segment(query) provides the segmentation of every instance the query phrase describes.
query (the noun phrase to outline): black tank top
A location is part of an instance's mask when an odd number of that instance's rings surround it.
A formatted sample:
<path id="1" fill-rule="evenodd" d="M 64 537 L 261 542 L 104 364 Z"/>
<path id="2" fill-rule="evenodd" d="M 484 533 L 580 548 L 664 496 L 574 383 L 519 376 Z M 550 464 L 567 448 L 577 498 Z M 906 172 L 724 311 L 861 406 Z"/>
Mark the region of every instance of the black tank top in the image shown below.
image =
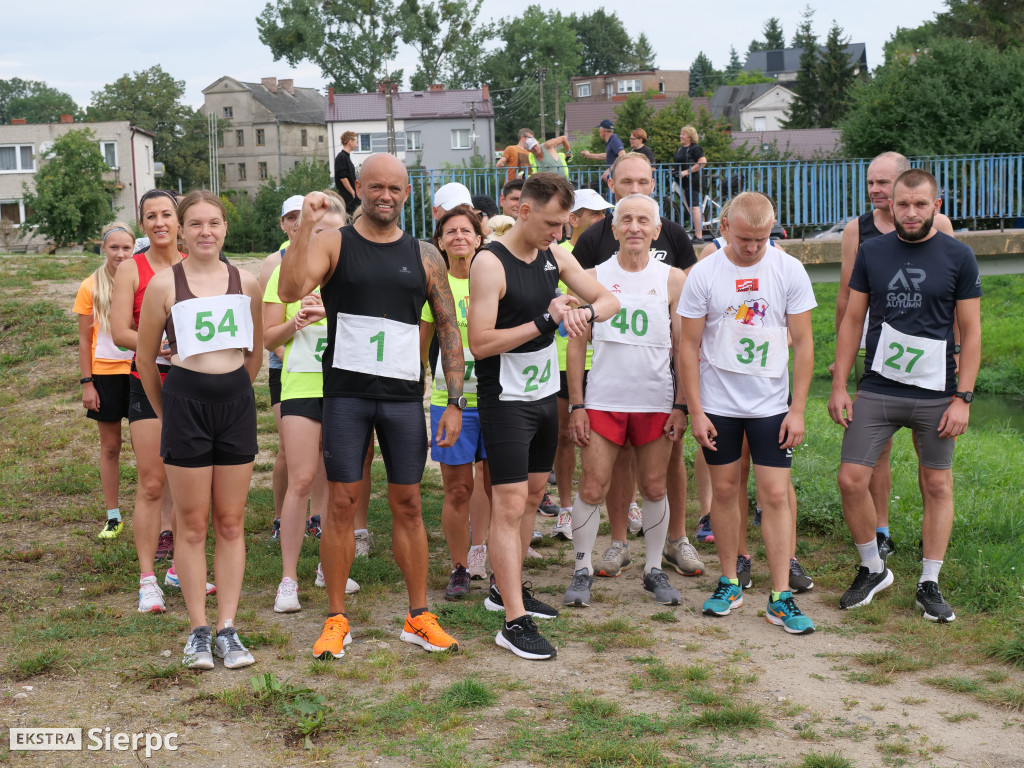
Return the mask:
<path id="1" fill-rule="evenodd" d="M 388 377 L 335 368 L 333 363 L 339 313 L 387 319 L 412 326 L 418 331 L 420 317 L 426 298 L 426 277 L 417 240 L 405 232 L 399 240 L 389 243 L 369 242 L 351 226 L 341 227 L 342 241 L 337 265 L 331 278 L 320 288 L 328 325 L 328 343 L 322 357 L 324 374 L 323 393 L 325 397 L 342 396 L 395 401 L 420 401 L 424 396 L 422 365 L 418 381 Z"/>
<path id="2" fill-rule="evenodd" d="M 533 262 L 527 263 L 517 258 L 501 243 L 493 242 L 483 247 L 495 254 L 503 266 L 505 274 L 505 295 L 499 300 L 495 329 L 512 328 L 532 321 L 547 310 L 552 298 L 558 295 L 559 272 L 556 261 L 550 250 L 539 251 Z M 500 354 L 475 361 L 478 380 L 478 403 L 492 405 L 498 403 L 501 390 L 499 380 Z M 553 343 L 554 335 L 554 330 L 532 339 L 509 351 L 516 353 L 537 351 Z"/>
<path id="3" fill-rule="evenodd" d="M 883 235 L 877 228 L 874 222 L 873 211 L 868 211 L 858 217 L 858 224 L 859 238 L 858 245 L 862 244 L 869 239 Z"/>
<path id="4" fill-rule="evenodd" d="M 184 260 L 172 266 L 175 290 L 175 304 L 184 301 L 197 298 L 190 289 L 183 267 Z M 228 269 L 228 287 L 225 295 L 242 293 L 240 275 L 238 269 L 229 263 L 225 262 Z M 177 354 L 176 333 L 172 314 L 168 314 L 165 324 L 165 332 L 172 356 Z"/>

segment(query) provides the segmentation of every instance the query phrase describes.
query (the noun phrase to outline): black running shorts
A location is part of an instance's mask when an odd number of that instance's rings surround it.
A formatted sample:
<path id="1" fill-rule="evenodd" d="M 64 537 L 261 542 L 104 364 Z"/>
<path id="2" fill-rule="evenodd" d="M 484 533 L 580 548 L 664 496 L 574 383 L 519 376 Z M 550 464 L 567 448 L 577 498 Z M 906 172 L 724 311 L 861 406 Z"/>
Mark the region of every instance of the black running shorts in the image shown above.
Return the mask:
<path id="1" fill-rule="evenodd" d="M 714 451 L 703 448 L 704 457 L 709 465 L 726 465 L 740 460 L 744 435 L 746 436 L 750 451 L 752 464 L 771 467 L 791 468 L 792 458 L 792 449 L 780 449 L 779 432 L 787 412 L 772 416 L 764 417 L 741 418 L 707 414 L 717 432 Z"/>
<path id="2" fill-rule="evenodd" d="M 558 439 L 558 422 L 556 398 L 552 396 L 535 402 L 478 407 L 484 444 L 488 459 L 492 485 L 526 482 L 530 473 L 548 473 L 552 470 Z"/>
<path id="3" fill-rule="evenodd" d="M 323 398 L 322 443 L 327 477 L 330 482 L 353 483 L 361 480 L 365 457 L 375 429 L 389 483 L 403 485 L 420 484 L 426 464 L 427 442 L 426 418 L 421 401 L 392 401 L 350 397 L 335 396 Z"/>
<path id="4" fill-rule="evenodd" d="M 132 377 L 128 374 L 93 374 L 93 383 L 100 401 L 100 407 L 98 411 L 86 410 L 86 417 L 101 422 L 118 422 L 129 416 L 130 400 L 130 381 Z"/>

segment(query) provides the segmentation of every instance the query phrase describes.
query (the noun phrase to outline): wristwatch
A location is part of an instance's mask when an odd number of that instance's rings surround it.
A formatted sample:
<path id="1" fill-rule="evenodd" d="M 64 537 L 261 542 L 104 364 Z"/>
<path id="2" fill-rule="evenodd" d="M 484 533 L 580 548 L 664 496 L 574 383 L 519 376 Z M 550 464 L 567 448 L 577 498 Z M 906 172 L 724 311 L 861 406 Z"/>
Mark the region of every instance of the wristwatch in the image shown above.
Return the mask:
<path id="1" fill-rule="evenodd" d="M 457 397 L 449 397 L 447 400 L 447 405 L 457 407 L 461 411 L 466 409 L 467 405 L 467 400 L 465 396 L 461 396 Z"/>
<path id="2" fill-rule="evenodd" d="M 962 399 L 965 403 L 969 404 L 973 401 L 974 397 L 973 391 L 958 392 L 959 391 L 955 393 L 955 397 Z"/>
<path id="3" fill-rule="evenodd" d="M 80 379 L 80 385 L 83 385 L 87 383 L 93 383 L 94 380 L 92 376 L 88 376 Z"/>
<path id="4" fill-rule="evenodd" d="M 568 413 L 571 414 L 576 410 L 585 408 L 585 404 L 570 404 L 568 407 Z"/>

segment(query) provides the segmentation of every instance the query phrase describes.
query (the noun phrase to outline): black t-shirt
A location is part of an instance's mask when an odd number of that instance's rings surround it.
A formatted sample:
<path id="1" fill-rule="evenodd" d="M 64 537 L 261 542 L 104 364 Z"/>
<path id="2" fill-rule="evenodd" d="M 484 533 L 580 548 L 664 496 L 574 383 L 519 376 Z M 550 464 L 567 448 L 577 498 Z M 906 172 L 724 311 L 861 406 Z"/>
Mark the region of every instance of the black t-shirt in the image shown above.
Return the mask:
<path id="1" fill-rule="evenodd" d="M 638 148 L 630 151 L 645 155 L 653 166 L 655 163 L 655 159 L 653 151 L 648 145 L 643 145 Z"/>
<path id="2" fill-rule="evenodd" d="M 697 260 L 693 247 L 685 230 L 673 221 L 661 217 L 662 227 L 658 237 L 653 241 L 651 248 L 651 258 L 684 270 L 695 264 Z M 572 252 L 584 269 L 590 269 L 608 260 L 619 251 L 619 244 L 612 234 L 612 217 L 607 215 L 602 222 L 593 224 L 581 235 Z"/>
<path id="3" fill-rule="evenodd" d="M 677 150 L 673 158 L 673 163 L 682 166 L 679 171 L 688 170 L 704 156 L 704 152 L 700 146 L 692 142 L 690 145 L 685 147 L 681 145 Z M 700 174 L 702 167 L 701 167 L 689 174 L 696 177 Z"/>
<path id="4" fill-rule="evenodd" d="M 348 203 L 355 199 L 354 194 L 350 193 L 342 183 L 342 179 L 347 179 L 349 182 L 353 191 L 355 190 L 356 176 L 354 165 L 351 160 L 350 152 L 342 150 L 336 155 L 334 173 L 336 190 L 341 196 Z"/>
<path id="5" fill-rule="evenodd" d="M 859 247 L 849 284 L 851 290 L 869 294 L 869 324 L 866 346 L 867 370 L 859 386 L 866 391 L 901 397 L 924 398 L 951 397 L 956 391 L 955 363 L 953 358 L 955 309 L 955 301 L 980 297 L 982 293 L 978 266 L 971 248 L 940 232 L 921 242 L 907 243 L 894 232 L 869 239 Z M 946 388 L 942 391 L 922 388 L 889 379 L 871 370 L 884 321 L 898 332 L 918 337 L 946 341 Z M 900 352 L 896 348 L 882 352 L 887 359 Z"/>

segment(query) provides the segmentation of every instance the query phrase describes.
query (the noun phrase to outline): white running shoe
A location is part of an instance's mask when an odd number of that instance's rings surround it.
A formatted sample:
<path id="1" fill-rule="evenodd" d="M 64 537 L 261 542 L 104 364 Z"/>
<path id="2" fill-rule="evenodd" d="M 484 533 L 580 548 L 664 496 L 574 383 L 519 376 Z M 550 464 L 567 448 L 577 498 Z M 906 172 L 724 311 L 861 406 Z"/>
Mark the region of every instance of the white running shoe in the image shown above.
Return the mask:
<path id="1" fill-rule="evenodd" d="M 322 563 L 318 563 L 316 574 L 315 585 L 317 587 L 323 588 L 326 586 L 322 567 Z M 360 585 L 352 579 L 348 577 L 346 585 L 346 594 L 354 594 L 360 590 Z"/>
<path id="2" fill-rule="evenodd" d="M 214 644 L 213 652 L 219 658 L 223 659 L 225 668 L 232 669 L 244 667 L 254 664 L 255 660 L 250 651 L 242 644 L 234 627 L 226 627 L 217 632 Z"/>
<path id="3" fill-rule="evenodd" d="M 298 597 L 298 582 L 288 577 L 284 577 L 281 581 L 278 588 L 274 605 L 274 611 L 278 613 L 290 613 L 300 611 L 301 607 Z"/>
<path id="4" fill-rule="evenodd" d="M 157 583 L 156 576 L 154 575 L 140 579 L 139 586 L 139 595 L 138 612 L 145 613 L 149 612 L 156 613 L 162 613 L 166 610 L 162 591 Z"/>
<path id="5" fill-rule="evenodd" d="M 179 578 L 176 572 L 171 569 L 169 569 L 165 575 L 164 586 L 176 589 L 180 589 L 180 585 Z M 213 583 L 206 582 L 206 595 L 208 596 L 216 594 L 216 587 Z"/>
<path id="6" fill-rule="evenodd" d="M 558 538 L 567 541 L 572 541 L 572 527 L 571 508 L 561 508 L 557 517 L 556 524 L 552 527 L 551 534 L 554 538 Z"/>
<path id="7" fill-rule="evenodd" d="M 364 533 L 355 533 L 355 557 L 368 557 L 370 550 L 370 532 Z"/>
<path id="8" fill-rule="evenodd" d="M 627 514 L 627 523 L 629 534 L 638 535 L 642 530 L 643 521 L 640 507 L 634 502 L 630 504 Z"/>
<path id="9" fill-rule="evenodd" d="M 477 547 L 471 547 L 468 553 L 467 558 L 468 562 L 467 569 L 472 580 L 484 580 L 487 576 L 486 565 L 487 549 L 486 545 L 481 545 Z"/>
<path id="10" fill-rule="evenodd" d="M 541 559 L 545 557 L 538 552 L 531 546 L 527 550 L 524 556 L 524 560 L 535 559 Z"/>

